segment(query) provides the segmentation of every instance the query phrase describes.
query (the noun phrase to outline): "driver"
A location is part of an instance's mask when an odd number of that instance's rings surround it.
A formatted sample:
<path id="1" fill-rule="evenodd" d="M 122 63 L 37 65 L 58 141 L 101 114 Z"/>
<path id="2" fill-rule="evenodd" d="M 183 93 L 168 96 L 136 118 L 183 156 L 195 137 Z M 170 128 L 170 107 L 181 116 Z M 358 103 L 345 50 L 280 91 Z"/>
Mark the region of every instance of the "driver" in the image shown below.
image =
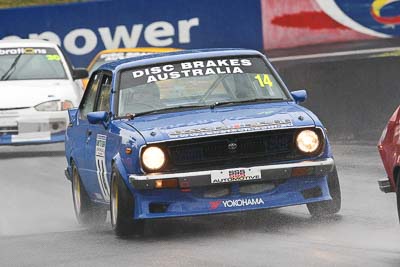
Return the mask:
<path id="1" fill-rule="evenodd" d="M 133 113 L 143 112 L 153 110 L 160 109 L 165 107 L 160 98 L 160 89 L 156 83 L 152 82 L 152 83 L 136 86 L 129 90 L 129 95 L 125 99 L 127 102 L 127 106 L 129 106 L 128 110 L 133 111 Z"/>
<path id="2" fill-rule="evenodd" d="M 238 100 L 245 100 L 250 99 L 255 97 L 254 90 L 253 86 L 252 85 L 249 81 L 247 74 L 236 74 L 238 75 L 234 75 L 235 87 L 236 85 L 235 91 L 235 95 Z"/>

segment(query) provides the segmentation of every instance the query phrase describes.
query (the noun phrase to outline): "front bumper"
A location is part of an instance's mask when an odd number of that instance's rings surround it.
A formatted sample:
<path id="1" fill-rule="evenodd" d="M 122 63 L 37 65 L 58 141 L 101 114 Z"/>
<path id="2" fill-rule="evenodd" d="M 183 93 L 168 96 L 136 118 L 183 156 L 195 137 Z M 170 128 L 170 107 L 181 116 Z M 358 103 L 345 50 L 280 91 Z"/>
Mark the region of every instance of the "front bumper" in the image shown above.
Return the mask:
<path id="1" fill-rule="evenodd" d="M 306 161 L 291 163 L 257 166 L 249 168 L 238 168 L 241 169 L 251 169 L 261 173 L 261 177 L 256 180 L 227 180 L 218 184 L 225 184 L 251 182 L 264 182 L 280 180 L 304 176 L 311 177 L 318 177 L 325 176 L 333 170 L 334 166 L 334 162 L 333 158 L 326 158 L 326 159 L 310 161 Z M 212 181 L 212 177 L 213 173 L 220 172 L 229 172 L 231 169 L 222 169 L 220 170 L 212 170 L 180 173 L 162 174 L 134 175 L 133 174 L 129 176 L 129 180 L 132 186 L 137 190 L 154 189 L 157 180 L 173 179 L 177 179 L 178 183 L 181 188 L 191 188 L 202 187 L 212 185 L 218 185 Z"/>
<path id="2" fill-rule="evenodd" d="M 0 145 L 28 144 L 41 143 L 62 142 L 64 139 L 65 130 L 68 122 L 68 115 L 67 111 L 41 112 L 37 111 L 33 108 L 24 108 L 22 109 L 14 109 L 0 110 Z"/>
<path id="3" fill-rule="evenodd" d="M 386 193 L 395 192 L 392 189 L 390 181 L 388 178 L 382 178 L 384 179 L 379 179 L 378 182 L 379 187 L 382 192 Z"/>

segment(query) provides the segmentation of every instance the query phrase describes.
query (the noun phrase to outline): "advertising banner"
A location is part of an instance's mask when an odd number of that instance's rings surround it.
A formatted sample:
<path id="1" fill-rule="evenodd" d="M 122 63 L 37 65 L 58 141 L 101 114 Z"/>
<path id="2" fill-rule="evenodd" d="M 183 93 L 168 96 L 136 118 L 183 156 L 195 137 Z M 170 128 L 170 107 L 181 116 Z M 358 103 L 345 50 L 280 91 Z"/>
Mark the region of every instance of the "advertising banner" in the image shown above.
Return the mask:
<path id="1" fill-rule="evenodd" d="M 223 0 L 219 1 L 209 0 L 196 1 L 174 0 L 165 1 L 155 0 L 124 0 L 114 1 L 106 0 L 60 5 L 7 9 L 0 10 L 0 39 L 7 40 L 18 38 L 46 39 L 57 43 L 62 46 L 76 66 L 86 66 L 96 53 L 104 49 L 112 49 L 122 47 L 166 47 L 185 48 L 245 47 L 262 50 L 261 5 L 260 0 Z"/>
<path id="2" fill-rule="evenodd" d="M 384 38 L 390 38 L 400 35 L 400 0 L 394 0 L 287 0 L 283 1 L 271 0 L 261 0 L 263 25 L 263 34 L 264 50 L 279 48 L 285 48 L 316 44 Z"/>

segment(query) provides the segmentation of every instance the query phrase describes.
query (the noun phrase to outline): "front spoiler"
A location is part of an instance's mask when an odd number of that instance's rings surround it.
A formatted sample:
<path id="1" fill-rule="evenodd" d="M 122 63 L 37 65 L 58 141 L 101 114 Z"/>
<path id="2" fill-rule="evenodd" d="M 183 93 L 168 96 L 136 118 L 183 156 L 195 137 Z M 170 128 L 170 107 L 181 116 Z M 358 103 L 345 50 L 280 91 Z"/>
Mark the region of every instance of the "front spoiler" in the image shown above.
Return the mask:
<path id="1" fill-rule="evenodd" d="M 378 184 L 381 191 L 385 193 L 395 192 L 392 189 L 390 182 L 391 181 L 387 178 L 383 178 L 383 179 L 378 180 Z"/>
<path id="2" fill-rule="evenodd" d="M 326 158 L 321 160 L 307 161 L 292 163 L 279 164 L 260 166 L 251 167 L 251 169 L 258 170 L 261 172 L 261 178 L 256 180 L 232 181 L 217 184 L 227 184 L 241 182 L 260 182 L 289 179 L 290 178 L 305 175 L 296 175 L 295 172 L 300 169 L 306 171 L 308 177 L 320 177 L 329 174 L 334 169 L 334 162 L 333 158 Z M 228 171 L 228 169 L 223 170 L 212 170 L 180 173 L 162 174 L 134 175 L 129 175 L 129 180 L 133 187 L 138 190 L 150 189 L 154 189 L 156 180 L 173 179 L 178 179 L 179 187 L 199 187 L 213 185 L 218 185 L 211 182 L 211 175 L 213 172 L 224 171 Z"/>

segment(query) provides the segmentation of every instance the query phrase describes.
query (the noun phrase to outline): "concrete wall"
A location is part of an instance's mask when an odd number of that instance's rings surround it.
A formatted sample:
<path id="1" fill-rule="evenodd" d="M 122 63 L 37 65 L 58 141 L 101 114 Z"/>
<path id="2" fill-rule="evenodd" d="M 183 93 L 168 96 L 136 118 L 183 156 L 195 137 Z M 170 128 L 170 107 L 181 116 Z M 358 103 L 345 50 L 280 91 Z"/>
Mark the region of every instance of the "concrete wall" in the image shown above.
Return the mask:
<path id="1" fill-rule="evenodd" d="M 280 67 L 279 63 L 275 65 L 291 90 L 307 88 L 309 98 L 304 105 L 316 113 L 328 129 L 330 138 L 334 140 L 366 141 L 377 142 L 383 129 L 389 118 L 400 103 L 400 58 L 372 58 L 368 59 L 333 62 L 302 64 L 288 67 Z"/>

